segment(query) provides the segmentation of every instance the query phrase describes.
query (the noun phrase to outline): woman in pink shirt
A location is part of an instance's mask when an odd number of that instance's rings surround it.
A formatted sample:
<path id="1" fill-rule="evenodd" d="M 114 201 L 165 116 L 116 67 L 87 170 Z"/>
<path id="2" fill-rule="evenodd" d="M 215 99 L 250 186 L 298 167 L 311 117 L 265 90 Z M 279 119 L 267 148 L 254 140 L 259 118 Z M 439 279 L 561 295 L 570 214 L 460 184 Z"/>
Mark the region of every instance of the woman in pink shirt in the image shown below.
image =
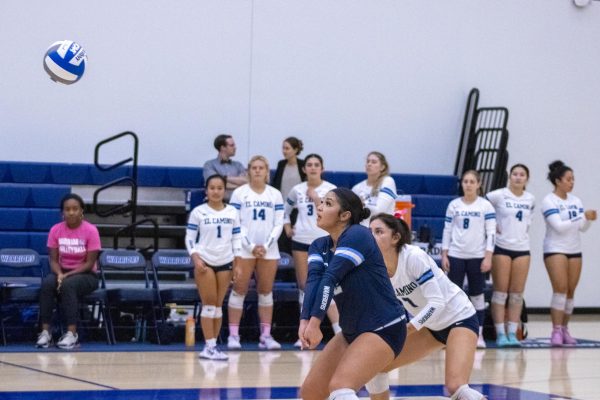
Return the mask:
<path id="1" fill-rule="evenodd" d="M 52 341 L 50 326 L 53 311 L 58 300 L 62 316 L 66 322 L 68 331 L 57 341 L 57 346 L 64 349 L 73 349 L 78 343 L 78 336 L 76 332 L 78 316 L 78 302 L 80 298 L 94 291 L 98 286 L 98 282 L 96 261 L 101 247 L 99 234 L 96 226 L 84 220 L 83 213 L 84 203 L 80 196 L 73 194 L 67 194 L 61 201 L 61 208 L 64 221 L 53 226 L 50 230 L 47 243 L 51 272 L 43 280 L 40 295 L 40 321 L 42 330 L 38 337 L 36 345 L 41 348 L 47 348 Z"/>

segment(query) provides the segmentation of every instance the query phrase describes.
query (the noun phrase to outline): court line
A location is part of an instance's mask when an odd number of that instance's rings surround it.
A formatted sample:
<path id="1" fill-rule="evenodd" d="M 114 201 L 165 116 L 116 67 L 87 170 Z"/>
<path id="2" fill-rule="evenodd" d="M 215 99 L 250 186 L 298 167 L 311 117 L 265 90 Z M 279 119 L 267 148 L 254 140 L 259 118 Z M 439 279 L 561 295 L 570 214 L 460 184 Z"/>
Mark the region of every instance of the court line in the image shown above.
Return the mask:
<path id="1" fill-rule="evenodd" d="M 119 388 L 114 387 L 105 385 L 98 383 L 82 379 L 71 377 L 64 375 L 52 372 L 50 372 L 35 368 L 17 364 L 5 361 L 0 361 L 0 364 L 3 364 L 17 368 L 19 368 L 54 376 L 67 379 L 84 383 L 104 388 L 114 390 L 119 390 Z"/>

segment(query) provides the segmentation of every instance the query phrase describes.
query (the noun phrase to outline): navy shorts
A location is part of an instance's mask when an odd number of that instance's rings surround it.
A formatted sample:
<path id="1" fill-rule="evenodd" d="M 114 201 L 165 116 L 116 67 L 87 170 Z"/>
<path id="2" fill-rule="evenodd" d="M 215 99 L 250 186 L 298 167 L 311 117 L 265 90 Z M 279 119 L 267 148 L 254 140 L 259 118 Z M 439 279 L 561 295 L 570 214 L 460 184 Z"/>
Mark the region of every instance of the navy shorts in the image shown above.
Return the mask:
<path id="1" fill-rule="evenodd" d="M 530 256 L 530 251 L 514 251 L 502 248 L 498 246 L 495 246 L 494 253 L 494 255 L 502 255 L 510 257 L 512 261 L 516 258 L 526 256 Z"/>
<path id="2" fill-rule="evenodd" d="M 444 329 L 437 331 L 427 328 L 435 339 L 443 344 L 446 344 L 450 331 L 454 328 L 467 328 L 473 331 L 477 336 L 479 333 L 479 320 L 476 312 L 475 314 L 463 320 L 454 323 Z"/>
<path id="3" fill-rule="evenodd" d="M 393 350 L 394 358 L 399 355 L 404 345 L 407 333 L 406 322 L 406 318 L 403 318 L 402 320 L 394 324 L 378 330 L 376 331 L 369 331 L 381 337 L 389 346 Z M 364 332 L 353 335 L 349 335 L 341 331 L 348 344 L 350 344 Z"/>
<path id="4" fill-rule="evenodd" d="M 293 251 L 309 252 L 308 251 L 310 246 L 309 244 L 305 244 L 298 242 L 292 240 L 292 246 L 291 244 L 292 250 Z"/>
<path id="5" fill-rule="evenodd" d="M 569 253 L 571 254 L 555 252 L 551 252 L 549 253 L 545 253 L 543 254 L 543 258 L 545 259 L 548 257 L 555 255 L 563 255 L 567 257 L 567 259 L 576 258 L 582 258 L 582 253 Z"/>
<path id="6" fill-rule="evenodd" d="M 209 268 L 210 268 L 216 273 L 224 271 L 231 271 L 232 269 L 233 263 L 231 262 L 226 264 L 218 266 L 214 266 L 206 264 Z"/>

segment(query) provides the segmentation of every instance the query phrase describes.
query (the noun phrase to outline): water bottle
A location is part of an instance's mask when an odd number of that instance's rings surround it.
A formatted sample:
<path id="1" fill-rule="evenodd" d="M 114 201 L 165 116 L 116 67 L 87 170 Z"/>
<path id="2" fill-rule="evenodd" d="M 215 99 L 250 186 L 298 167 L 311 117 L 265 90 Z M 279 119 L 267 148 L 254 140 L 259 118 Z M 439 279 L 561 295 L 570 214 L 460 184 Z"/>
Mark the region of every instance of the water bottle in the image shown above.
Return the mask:
<path id="1" fill-rule="evenodd" d="M 195 319 L 191 316 L 190 316 L 186 319 L 185 340 L 185 344 L 187 347 L 191 347 L 195 346 Z"/>

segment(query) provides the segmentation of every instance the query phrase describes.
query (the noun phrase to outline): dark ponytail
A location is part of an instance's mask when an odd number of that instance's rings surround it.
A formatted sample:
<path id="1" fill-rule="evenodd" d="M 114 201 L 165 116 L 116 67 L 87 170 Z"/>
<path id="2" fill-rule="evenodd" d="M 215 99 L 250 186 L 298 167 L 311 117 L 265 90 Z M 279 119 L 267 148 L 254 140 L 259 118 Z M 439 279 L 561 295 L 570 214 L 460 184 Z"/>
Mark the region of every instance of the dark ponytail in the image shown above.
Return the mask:
<path id="1" fill-rule="evenodd" d="M 570 167 L 565 165 L 562 161 L 557 160 L 549 164 L 549 172 L 547 177 L 550 182 L 556 187 L 556 180 L 560 180 L 564 176 L 567 171 L 574 171 Z"/>
<path id="2" fill-rule="evenodd" d="M 336 195 L 340 208 L 340 214 L 347 211 L 351 213 L 349 224 L 360 224 L 360 222 L 370 216 L 370 210 L 364 207 L 360 198 L 351 190 L 347 188 L 339 187 L 331 191 Z"/>

